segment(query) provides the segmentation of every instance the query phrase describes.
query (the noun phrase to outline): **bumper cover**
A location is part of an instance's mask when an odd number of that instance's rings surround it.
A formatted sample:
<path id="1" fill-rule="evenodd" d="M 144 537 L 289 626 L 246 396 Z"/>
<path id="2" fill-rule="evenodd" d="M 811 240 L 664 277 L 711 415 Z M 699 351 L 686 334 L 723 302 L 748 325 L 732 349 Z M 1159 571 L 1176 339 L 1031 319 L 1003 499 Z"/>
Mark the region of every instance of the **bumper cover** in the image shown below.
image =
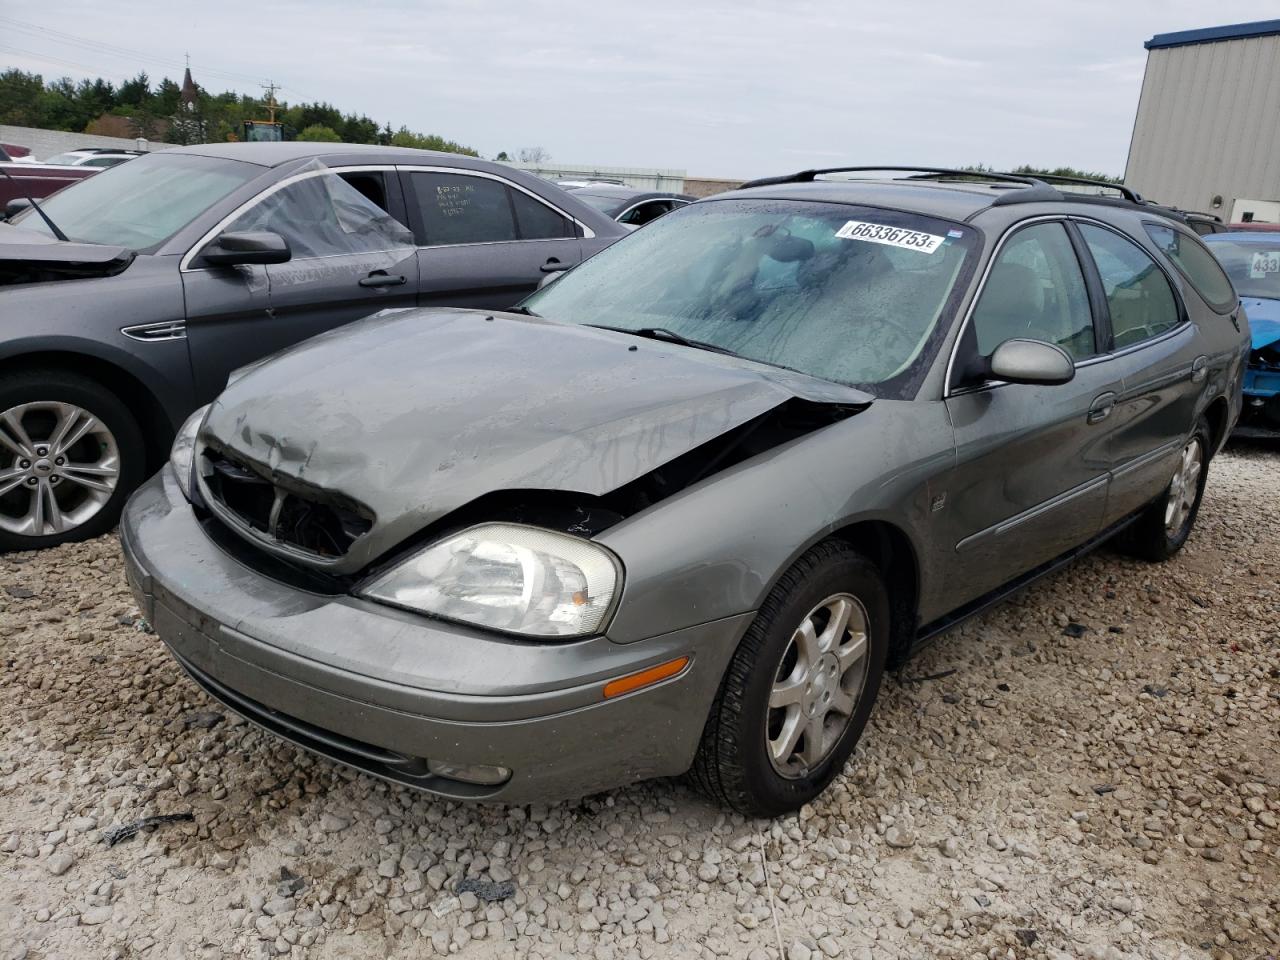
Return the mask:
<path id="1" fill-rule="evenodd" d="M 382 777 L 447 797 L 525 803 L 575 797 L 643 779 L 680 774 L 690 766 L 710 704 L 726 665 L 751 617 L 750 613 L 623 645 L 601 637 L 554 645 L 520 642 L 410 614 L 348 596 L 322 596 L 273 580 L 233 559 L 212 541 L 166 469 L 134 493 L 119 527 L 129 583 L 148 620 L 187 672 L 212 696 L 258 725 L 315 752 Z M 680 656 L 691 656 L 691 664 L 676 678 L 606 702 L 601 690 L 606 681 Z M 510 768 L 512 776 L 499 786 L 481 786 L 426 773 L 427 759 L 454 765 L 480 764 Z"/>

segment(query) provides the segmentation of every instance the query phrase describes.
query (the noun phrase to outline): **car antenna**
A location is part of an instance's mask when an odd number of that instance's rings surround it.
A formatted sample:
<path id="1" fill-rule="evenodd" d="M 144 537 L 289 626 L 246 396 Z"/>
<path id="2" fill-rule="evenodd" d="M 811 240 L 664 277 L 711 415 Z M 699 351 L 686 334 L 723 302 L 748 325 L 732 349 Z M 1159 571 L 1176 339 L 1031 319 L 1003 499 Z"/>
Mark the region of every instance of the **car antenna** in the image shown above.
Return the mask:
<path id="1" fill-rule="evenodd" d="M 18 189 L 22 194 L 22 198 L 27 200 L 48 226 L 57 239 L 64 242 L 70 242 L 68 238 L 37 203 L 34 199 L 3 166 L 0 166 L 0 173 L 16 185 Z"/>

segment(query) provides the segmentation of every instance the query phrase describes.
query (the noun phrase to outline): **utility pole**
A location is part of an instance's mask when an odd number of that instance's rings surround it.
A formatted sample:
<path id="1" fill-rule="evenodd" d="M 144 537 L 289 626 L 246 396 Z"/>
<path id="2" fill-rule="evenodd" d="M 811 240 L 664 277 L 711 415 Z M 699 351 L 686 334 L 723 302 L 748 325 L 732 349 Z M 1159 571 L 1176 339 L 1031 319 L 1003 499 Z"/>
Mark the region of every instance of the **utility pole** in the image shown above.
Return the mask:
<path id="1" fill-rule="evenodd" d="M 275 93 L 278 87 L 269 79 L 268 83 L 261 86 L 266 92 L 265 103 L 269 113 L 269 123 L 276 123 L 276 111 L 278 108 L 275 98 Z"/>

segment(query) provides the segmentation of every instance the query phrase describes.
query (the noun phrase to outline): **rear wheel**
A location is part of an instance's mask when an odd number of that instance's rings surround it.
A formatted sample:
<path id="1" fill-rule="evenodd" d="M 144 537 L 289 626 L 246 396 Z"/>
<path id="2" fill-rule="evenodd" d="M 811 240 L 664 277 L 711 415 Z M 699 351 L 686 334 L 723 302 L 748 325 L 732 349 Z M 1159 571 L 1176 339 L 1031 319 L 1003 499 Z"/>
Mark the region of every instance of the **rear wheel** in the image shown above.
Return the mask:
<path id="1" fill-rule="evenodd" d="M 868 720 L 883 673 L 889 638 L 889 595 L 875 566 L 844 543 L 831 541 L 813 548 L 784 575 L 764 603 L 733 657 L 711 710 L 691 775 L 694 784 L 712 799 L 748 815 L 775 816 L 795 810 L 818 796 L 842 769 Z"/>
<path id="2" fill-rule="evenodd" d="M 1152 503 L 1121 536 L 1119 545 L 1125 553 L 1152 562 L 1161 562 L 1170 558 L 1182 548 L 1194 527 L 1206 483 L 1211 434 L 1207 421 L 1201 418 L 1194 433 L 1184 446 L 1176 464 L 1174 475 L 1161 497 Z"/>
<path id="3" fill-rule="evenodd" d="M 140 428 L 123 403 L 92 380 L 59 370 L 40 370 L 0 376 L 0 550 L 30 550 L 100 535 L 115 526 L 127 495 L 142 481 L 145 470 L 145 449 Z"/>

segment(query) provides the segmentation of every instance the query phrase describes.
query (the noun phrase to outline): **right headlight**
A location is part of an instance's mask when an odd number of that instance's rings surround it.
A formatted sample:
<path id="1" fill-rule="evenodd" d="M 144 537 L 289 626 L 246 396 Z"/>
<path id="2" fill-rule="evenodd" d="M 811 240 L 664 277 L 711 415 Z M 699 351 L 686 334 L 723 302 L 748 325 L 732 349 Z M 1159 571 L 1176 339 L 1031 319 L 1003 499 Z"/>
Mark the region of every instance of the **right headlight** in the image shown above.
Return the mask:
<path id="1" fill-rule="evenodd" d="M 546 529 L 506 523 L 485 523 L 460 532 L 427 547 L 370 582 L 359 592 L 365 597 L 391 605 L 486 628 L 541 638 L 585 636 L 601 631 L 620 585 L 620 565 L 612 553 L 591 541 Z"/>
<path id="2" fill-rule="evenodd" d="M 171 447 L 169 462 L 177 482 L 186 498 L 191 500 L 191 491 L 192 465 L 196 435 L 209 409 L 209 404 L 198 409 L 189 416 L 179 429 Z"/>

